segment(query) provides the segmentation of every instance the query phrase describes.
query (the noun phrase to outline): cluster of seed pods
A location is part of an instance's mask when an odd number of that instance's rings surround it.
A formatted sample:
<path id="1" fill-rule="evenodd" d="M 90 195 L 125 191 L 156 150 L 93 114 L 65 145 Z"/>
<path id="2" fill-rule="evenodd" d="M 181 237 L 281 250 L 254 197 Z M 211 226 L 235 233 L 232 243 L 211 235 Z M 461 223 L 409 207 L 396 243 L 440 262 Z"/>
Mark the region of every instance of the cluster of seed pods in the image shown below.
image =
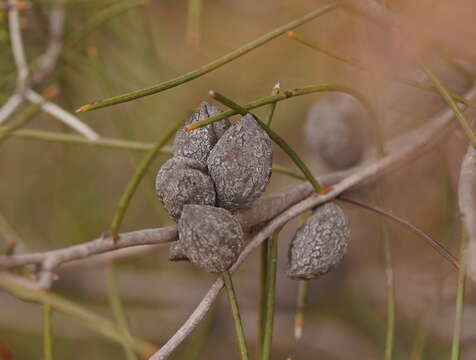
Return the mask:
<path id="1" fill-rule="evenodd" d="M 156 177 L 156 192 L 168 214 L 178 222 L 179 240 L 170 247 L 170 259 L 175 260 L 187 259 L 197 266 L 209 272 L 219 273 L 225 271 L 235 262 L 243 247 L 244 237 L 241 226 L 234 217 L 232 212 L 249 205 L 263 193 L 271 177 L 272 163 L 272 141 L 251 115 L 246 115 L 232 125 L 227 118 L 193 131 L 181 129 L 177 132 L 173 146 L 173 157 L 162 166 Z M 221 112 L 218 108 L 206 102 L 202 102 L 198 110 L 194 112 L 185 125 L 205 119 Z"/>
<path id="2" fill-rule="evenodd" d="M 162 166 L 156 177 L 156 192 L 168 214 L 178 222 L 179 240 L 171 245 L 169 257 L 172 260 L 188 260 L 198 267 L 208 272 L 217 273 L 226 272 L 237 259 L 244 246 L 244 234 L 241 226 L 234 216 L 233 212 L 249 205 L 263 193 L 270 180 L 272 165 L 272 141 L 251 115 L 246 115 L 232 125 L 227 118 L 193 131 L 181 129 L 177 132 L 173 147 L 173 157 Z M 291 242 L 288 255 L 288 276 L 297 279 L 310 279 L 326 273 L 338 264 L 346 253 L 350 239 L 349 223 L 342 209 L 334 203 L 328 203 L 317 208 L 304 224 L 299 228 Z M 185 125 L 205 119 L 221 112 L 218 108 L 206 102 L 202 102 L 198 110 L 194 112 Z"/>

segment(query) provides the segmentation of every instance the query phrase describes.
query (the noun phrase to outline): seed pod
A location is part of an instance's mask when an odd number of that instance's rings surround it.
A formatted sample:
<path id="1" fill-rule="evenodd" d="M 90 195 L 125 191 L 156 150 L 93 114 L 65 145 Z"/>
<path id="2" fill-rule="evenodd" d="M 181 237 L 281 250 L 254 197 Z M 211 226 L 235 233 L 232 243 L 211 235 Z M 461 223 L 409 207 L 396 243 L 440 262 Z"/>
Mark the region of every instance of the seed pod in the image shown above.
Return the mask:
<path id="1" fill-rule="evenodd" d="M 344 94 L 334 94 L 326 96 L 326 98 L 312 106 L 307 116 L 305 128 L 305 135 L 310 145 L 331 169 L 343 169 L 351 167 L 359 163 L 364 155 L 364 139 L 368 138 L 370 134 L 364 134 L 367 125 L 369 121 L 367 113 L 359 102 L 351 96 Z"/>
<path id="2" fill-rule="evenodd" d="M 251 115 L 246 115 L 239 121 L 231 126 L 219 140 L 210 153 L 207 163 L 209 172 L 214 182 L 217 195 L 217 205 L 232 211 L 249 204 L 260 196 L 265 189 L 270 180 L 272 165 L 272 142 L 268 135 L 257 123 Z"/>
<path id="3" fill-rule="evenodd" d="M 341 262 L 346 252 L 351 238 L 349 223 L 343 211 L 339 206 L 333 203 L 328 203 L 319 207 L 307 221 L 299 228 L 291 242 L 288 254 L 288 266 L 287 275 L 295 279 L 311 279 L 321 275 L 325 274 Z"/>
<path id="4" fill-rule="evenodd" d="M 216 273 L 220 273 L 228 270 L 238 257 L 243 247 L 243 232 L 241 226 L 229 211 L 224 209 L 210 206 L 196 205 L 185 205 L 181 216 L 178 222 L 179 243 L 186 257 L 195 265 L 209 272 Z"/>
<path id="5" fill-rule="evenodd" d="M 176 134 L 173 146 L 173 155 L 187 157 L 198 161 L 205 166 L 207 159 L 212 148 L 230 125 L 229 119 L 224 119 L 220 121 L 192 131 L 188 131 L 183 128 L 179 129 Z M 201 102 L 199 109 L 192 114 L 190 118 L 186 121 L 185 126 L 193 123 L 221 113 L 221 110 L 206 102 Z"/>
<path id="6" fill-rule="evenodd" d="M 188 260 L 188 259 L 183 250 L 179 241 L 175 241 L 169 245 L 169 260 L 172 261 L 184 261 Z"/>
<path id="7" fill-rule="evenodd" d="M 157 175 L 155 184 L 157 196 L 163 204 L 167 212 L 172 218 L 177 219 L 181 216 L 182 209 L 185 204 L 191 204 L 214 205 L 216 198 L 214 187 L 212 180 L 200 163 L 195 160 L 182 157 L 173 157 L 163 164 Z"/>

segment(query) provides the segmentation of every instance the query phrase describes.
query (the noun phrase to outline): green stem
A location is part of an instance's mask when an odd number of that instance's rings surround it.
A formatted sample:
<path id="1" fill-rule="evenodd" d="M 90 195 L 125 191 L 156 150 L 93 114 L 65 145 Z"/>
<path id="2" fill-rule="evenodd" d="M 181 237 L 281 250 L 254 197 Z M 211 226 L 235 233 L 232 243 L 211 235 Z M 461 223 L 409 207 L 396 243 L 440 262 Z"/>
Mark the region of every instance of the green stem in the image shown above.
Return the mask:
<path id="1" fill-rule="evenodd" d="M 223 273 L 223 278 L 226 291 L 227 295 L 230 305 L 235 327 L 236 335 L 240 351 L 241 359 L 244 360 L 248 360 L 248 353 L 245 336 L 242 324 L 238 305 L 235 292 L 233 286 L 232 277 L 231 279 L 230 273 L 227 271 Z"/>
<path id="2" fill-rule="evenodd" d="M 267 311 L 266 313 L 266 294 L 268 290 L 268 285 L 267 281 L 268 277 L 267 270 L 268 272 L 268 256 L 269 244 L 270 240 L 268 237 L 261 246 L 260 257 L 261 257 L 260 266 L 260 283 L 259 298 L 258 321 L 258 332 L 256 349 L 257 353 L 257 360 L 262 360 L 262 350 L 263 346 L 266 320 Z"/>
<path id="3" fill-rule="evenodd" d="M 438 91 L 451 108 L 468 138 L 475 148 L 476 146 L 476 137 L 458 105 L 457 105 L 452 97 L 446 88 L 443 84 L 433 72 L 425 64 L 421 64 L 422 69 L 433 83 L 438 90 Z"/>
<path id="4" fill-rule="evenodd" d="M 250 113 L 256 120 L 259 125 L 263 128 L 274 142 L 282 148 L 299 168 L 303 173 L 305 177 L 312 185 L 316 192 L 318 192 L 322 189 L 320 185 L 311 172 L 295 151 L 276 133 L 270 128 L 266 125 L 255 115 Z M 218 101 L 231 108 L 238 113 L 242 115 L 245 115 L 249 113 L 249 111 L 240 105 L 236 103 L 230 99 L 214 91 L 210 91 L 210 95 Z M 198 124 L 198 122 L 193 124 Z"/>
<path id="5" fill-rule="evenodd" d="M 157 217 L 159 220 L 157 224 L 159 227 L 162 220 L 167 219 L 167 215 L 161 203 L 157 201 L 157 199 L 154 188 L 155 176 L 149 173 L 145 178 L 147 191 L 145 192 L 150 203 L 151 208 L 157 212 Z M 122 137 L 129 138 L 133 138 L 132 123 L 129 118 L 127 109 L 122 109 L 122 111 L 117 111 L 116 119 L 119 120 L 114 122 L 115 127 L 119 128 Z M 107 71 L 107 67 L 103 62 L 100 56 L 91 57 L 91 62 L 97 73 L 98 77 L 102 81 L 105 91 L 112 94 L 112 90 L 110 78 L 108 76 Z M 139 164 L 141 156 L 130 150 L 129 155 L 132 169 L 135 169 Z M 121 110 L 120 108 L 115 110 Z"/>
<path id="6" fill-rule="evenodd" d="M 293 31 L 289 31 L 287 34 L 289 37 L 313 49 L 323 53 L 331 57 L 341 61 L 347 64 L 358 68 L 362 70 L 371 70 L 368 66 L 364 64 L 360 61 L 350 56 L 345 55 L 333 50 L 325 45 L 313 40 L 308 39 L 297 33 Z"/>
<path id="7" fill-rule="evenodd" d="M 103 137 L 95 140 L 90 140 L 78 135 L 68 134 L 57 132 L 38 130 L 22 129 L 14 132 L 11 136 L 22 138 L 36 140 L 40 140 L 52 142 L 65 143 L 83 145 L 104 148 L 138 151 L 149 151 L 154 147 L 154 143 L 149 143 L 127 140 L 115 139 Z M 287 167 L 277 164 L 273 164 L 273 171 L 280 173 L 302 180 L 305 178 L 302 175 Z M 158 152 L 165 155 L 172 155 L 172 150 L 171 146 L 164 146 Z"/>
<path id="8" fill-rule="evenodd" d="M 209 124 L 237 114 L 242 114 L 244 109 L 247 111 L 294 97 L 299 96 L 322 92 L 332 92 L 332 91 L 345 93 L 352 96 L 358 100 L 366 110 L 372 123 L 376 130 L 377 135 L 380 139 L 380 124 L 377 118 L 376 113 L 368 100 L 358 91 L 348 86 L 336 84 L 325 84 L 321 85 L 311 86 L 298 89 L 281 91 L 277 94 L 258 99 L 243 105 L 238 105 L 238 108 L 232 108 L 232 110 L 225 111 L 219 114 L 186 126 L 186 130 L 193 130 L 205 126 Z M 236 106 L 237 104 L 230 100 L 225 98 L 224 101 L 227 101 Z M 212 91 L 211 94 L 215 94 L 217 93 Z"/>
<path id="9" fill-rule="evenodd" d="M 288 32 L 288 36 L 293 39 L 313 49 L 321 52 L 329 56 L 345 63 L 365 71 L 375 71 L 376 69 L 350 56 L 338 52 L 320 43 L 313 40 L 310 40 L 295 32 Z M 434 86 L 426 84 L 425 83 L 416 81 L 403 79 L 396 77 L 392 79 L 403 84 L 434 93 L 439 93 L 438 89 Z M 476 104 L 459 95 L 454 93 L 450 93 L 452 98 L 462 104 L 476 108 Z"/>
<path id="10" fill-rule="evenodd" d="M 461 339 L 462 327 L 464 308 L 464 297 L 466 281 L 466 275 L 465 270 L 466 266 L 465 261 L 465 251 L 467 239 L 467 234 L 463 229 L 463 234 L 461 239 L 460 250 L 460 254 L 461 264 L 458 275 L 458 280 L 456 302 L 456 309 L 452 343 L 451 354 L 450 360 L 459 360 L 461 351 Z"/>
<path id="11" fill-rule="evenodd" d="M 174 135 L 181 124 L 180 122 L 167 132 L 166 132 L 164 136 L 160 138 L 154 146 L 145 156 L 138 166 L 122 195 L 120 200 L 116 208 L 109 232 L 113 239 L 117 239 L 117 233 L 129 204 L 139 184 L 143 177 L 162 147 L 168 142 L 170 138 Z"/>
<path id="12" fill-rule="evenodd" d="M 133 100 L 142 97 L 154 94 L 177 86 L 192 80 L 210 72 L 240 57 L 266 43 L 286 32 L 298 26 L 330 11 L 334 9 L 338 6 L 335 2 L 315 10 L 302 17 L 288 23 L 254 40 L 243 46 L 238 48 L 227 54 L 199 68 L 170 80 L 158 84 L 148 88 L 138 90 L 125 94 L 109 98 L 93 103 L 82 106 L 77 112 L 82 112 L 105 107 Z"/>
<path id="13" fill-rule="evenodd" d="M 384 359 L 387 360 L 391 360 L 393 356 L 395 337 L 394 333 L 395 331 L 395 291 L 393 267 L 389 235 L 387 225 L 383 222 L 386 220 L 381 220 L 382 224 L 382 229 L 384 244 L 385 272 L 386 276 L 387 300 L 387 316 L 386 337 Z"/>
<path id="14" fill-rule="evenodd" d="M 296 339 L 300 339 L 302 337 L 304 321 L 304 312 L 306 304 L 306 300 L 308 291 L 308 284 L 309 286 L 308 280 L 298 280 L 298 289 L 297 306 L 296 310 L 295 321 L 294 334 Z"/>
<path id="15" fill-rule="evenodd" d="M 267 301 L 266 294 L 270 291 L 268 279 L 268 269 L 271 259 L 271 255 L 269 251 L 271 241 L 268 237 L 261 246 L 260 277 L 259 311 L 258 318 L 258 339 L 256 348 L 257 350 L 257 359 L 262 360 L 262 353 L 265 330 L 267 322 Z M 267 126 L 270 126 L 272 121 L 277 103 L 273 103 L 269 104 L 267 113 L 264 121 Z M 273 88 L 272 94 L 276 94 L 278 90 Z"/>
<path id="16" fill-rule="evenodd" d="M 124 337 L 130 339 L 131 335 L 127 318 L 120 296 L 119 291 L 117 287 L 117 280 L 116 267 L 114 262 L 110 262 L 107 267 L 107 277 L 108 295 L 111 308 L 117 325 L 119 329 Z M 137 360 L 137 357 L 132 348 L 131 344 L 129 342 L 125 342 L 122 344 L 125 353 L 128 360 Z"/>
<path id="17" fill-rule="evenodd" d="M 10 125 L 6 127 L 0 127 L 0 144 L 10 137 L 17 130 L 22 127 L 36 115 L 41 111 L 40 105 L 32 104 L 21 114 L 21 116 Z"/>
<path id="18" fill-rule="evenodd" d="M 96 147 L 118 149 L 122 150 L 143 151 L 149 151 L 154 147 L 154 143 L 148 143 L 136 141 L 116 139 L 104 137 L 94 140 L 89 140 L 83 136 L 58 132 L 46 131 L 42 130 L 22 129 L 14 132 L 11 136 L 28 139 L 62 143 L 66 143 L 91 146 Z M 159 151 L 163 154 L 170 155 L 172 152 L 172 148 L 168 146 L 165 146 Z"/>
<path id="19" fill-rule="evenodd" d="M 14 280 L 11 275 L 5 274 L 0 274 L 0 286 L 16 296 L 26 301 L 30 301 L 51 306 L 55 310 L 78 320 L 84 325 L 94 331 L 110 339 L 120 343 L 129 342 L 136 352 L 145 357 L 151 354 L 156 350 L 156 346 L 140 339 L 134 337 L 130 339 L 124 337 L 122 333 L 115 327 L 113 323 L 95 314 L 75 303 L 59 295 L 43 290 L 39 290 L 33 289 L 26 285 Z"/>
<path id="20" fill-rule="evenodd" d="M 271 356 L 271 351 L 273 334 L 274 314 L 275 309 L 276 289 L 277 256 L 278 248 L 278 242 L 279 230 L 273 236 L 270 242 L 268 240 L 269 246 L 269 252 L 267 275 L 267 285 L 266 308 L 265 325 L 262 354 L 262 360 L 269 360 Z"/>
<path id="21" fill-rule="evenodd" d="M 53 360 L 53 338 L 52 317 L 52 307 L 48 304 L 43 304 L 43 360 Z"/>

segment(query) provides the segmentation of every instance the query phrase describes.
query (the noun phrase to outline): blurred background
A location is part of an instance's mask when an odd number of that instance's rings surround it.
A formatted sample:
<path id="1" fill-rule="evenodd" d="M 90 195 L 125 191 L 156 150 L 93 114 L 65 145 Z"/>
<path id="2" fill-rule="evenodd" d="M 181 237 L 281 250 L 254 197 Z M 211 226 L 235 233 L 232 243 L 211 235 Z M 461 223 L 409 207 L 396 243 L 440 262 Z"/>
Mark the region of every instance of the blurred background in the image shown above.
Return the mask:
<path id="1" fill-rule="evenodd" d="M 312 0 L 236 1 L 107 0 L 40 0 L 24 2 L 20 15 L 27 58 L 32 67 L 47 45 L 49 36 L 48 16 L 55 6 L 65 7 L 63 49 L 52 74 L 34 87 L 37 91 L 70 112 L 89 102 L 159 83 L 205 64 L 275 28 L 329 2 Z M 413 62 L 419 47 L 410 40 L 405 49 L 380 29 L 340 9 L 327 14 L 297 28 L 298 33 L 366 63 L 375 71 L 363 72 L 312 49 L 284 35 L 203 77 L 153 96 L 79 115 L 81 119 L 102 136 L 153 143 L 178 121 L 184 121 L 213 88 L 242 104 L 267 95 L 279 81 L 283 90 L 327 83 L 347 84 L 361 90 L 377 108 L 386 140 L 423 124 L 446 105 L 437 96 L 390 81 L 396 75 L 426 81 Z M 108 229 L 118 200 L 143 153 L 29 139 L 15 135 L 0 144 L 0 250 L 13 237 L 19 240 L 18 252 L 33 252 L 64 247 L 94 239 Z M 386 299 L 383 248 L 378 216 L 361 208 L 341 203 L 352 224 L 353 243 L 343 264 L 330 274 L 310 282 L 303 337 L 297 341 L 293 336 L 298 282 L 285 277 L 287 246 L 298 225 L 297 219 L 286 226 L 280 237 L 273 359 L 382 359 L 385 342 Z M 453 335 L 457 272 L 413 233 L 388 221 L 394 262 L 396 293 L 396 330 L 395 359 L 448 359 Z M 176 332 L 209 288 L 215 277 L 197 270 L 187 262 L 170 263 L 166 246 L 117 263 L 119 286 L 133 334 L 160 346 Z M 344 95 L 313 94 L 279 102 L 272 127 L 288 141 L 317 175 L 354 165 L 366 157 L 375 145 L 374 128 L 358 104 Z M 380 181 L 386 208 L 424 229 L 459 257 L 460 231 L 455 193 L 460 163 L 466 147 L 466 139 L 458 127 L 430 152 Z M 0 292 L 0 342 L 18 359 L 40 359 L 42 344 L 42 306 L 24 302 L 5 292 Z M 222 295 L 205 320 L 173 355 L 172 359 L 239 359 L 227 299 Z M 104 263 L 80 262 L 62 267 L 52 290 L 110 319 Z M 124 359 L 122 347 L 99 336 L 73 319 L 54 313 L 55 359 Z M 387 6 L 434 29 L 459 32 L 471 40 L 474 30 L 468 26 L 473 5 L 458 0 L 451 8 L 445 2 L 393 0 Z M 172 224 L 154 194 L 153 177 L 167 157 L 162 154 L 140 186 L 125 217 L 121 232 Z M 254 353 L 259 285 L 259 253 L 248 259 L 234 277 L 248 343 Z M 0 104 L 4 104 L 15 89 L 16 73 L 10 46 L 6 2 L 0 0 Z M 449 88 L 461 95 L 472 84 L 473 66 L 445 58 L 428 57 L 431 66 Z M 359 155 L 343 162 L 323 157 L 315 134 L 322 119 L 345 123 L 336 129 L 356 143 L 339 145 L 333 156 Z M 476 309 L 474 284 L 468 283 L 462 339 L 463 359 L 476 359 Z M 73 133 L 70 129 L 46 113 L 36 112 L 24 128 Z M 275 173 L 267 192 L 274 192 L 299 180 Z M 373 186 L 355 191 L 352 195 L 371 202 Z M 277 147 L 273 158 L 277 164 L 294 166 Z M 16 111 L 11 122 L 32 110 L 25 104 Z"/>

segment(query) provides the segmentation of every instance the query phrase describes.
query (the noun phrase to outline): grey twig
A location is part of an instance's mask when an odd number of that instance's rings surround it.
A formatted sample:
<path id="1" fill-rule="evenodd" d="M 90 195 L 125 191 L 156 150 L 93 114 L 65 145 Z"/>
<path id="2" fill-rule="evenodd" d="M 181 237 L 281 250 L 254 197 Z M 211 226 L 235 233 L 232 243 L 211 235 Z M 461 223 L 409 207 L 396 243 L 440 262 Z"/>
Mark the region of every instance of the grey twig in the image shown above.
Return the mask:
<path id="1" fill-rule="evenodd" d="M 21 104 L 23 101 L 23 96 L 15 92 L 14 94 L 10 96 L 0 109 L 0 124 L 6 121 L 15 111 Z"/>
<path id="2" fill-rule="evenodd" d="M 406 227 L 410 230 L 416 234 L 426 242 L 440 254 L 440 255 L 457 269 L 459 270 L 460 264 L 457 258 L 452 254 L 442 245 L 421 229 L 412 223 L 396 215 L 389 211 L 372 204 L 356 199 L 341 195 L 338 199 L 364 208 L 372 211 L 382 215 Z"/>
<path id="3" fill-rule="evenodd" d="M 257 233 L 244 249 L 237 261 L 230 270 L 233 273 L 253 250 L 257 248 L 262 242 L 289 221 L 302 213 L 328 201 L 340 195 L 345 191 L 367 182 L 400 166 L 426 150 L 439 139 L 453 117 L 453 112 L 447 108 L 428 124 L 417 129 L 401 140 L 400 147 L 388 155 L 372 163 L 361 166 L 355 172 L 332 187 L 331 191 L 324 195 L 312 195 L 301 201 L 270 221 L 262 230 Z M 191 333 L 204 317 L 217 297 L 223 285 L 222 279 L 218 278 L 190 316 L 174 335 L 152 356 L 149 360 L 165 360 L 185 339 Z M 472 99 L 476 94 L 476 89 L 472 88 L 466 95 Z M 311 184 L 305 183 L 310 188 Z"/>
<path id="4" fill-rule="evenodd" d="M 154 245 L 174 242 L 177 238 L 177 231 L 175 226 L 162 228 L 142 230 L 120 234 L 119 240 L 115 242 L 110 237 L 103 237 L 81 244 L 61 249 L 37 253 L 8 256 L 0 256 L 0 266 L 6 268 L 29 265 L 30 264 L 41 265 L 40 276 L 37 286 L 41 288 L 47 288 L 51 286 L 54 276 L 54 271 L 63 263 L 89 258 L 94 255 L 142 245 Z M 276 194 L 261 198 L 255 202 L 252 208 L 246 209 L 239 213 L 238 218 L 245 228 L 267 221 L 285 210 L 290 206 L 298 202 L 308 196 L 312 190 L 304 183 L 281 191 Z"/>
<path id="5" fill-rule="evenodd" d="M 0 123 L 1 123 L 8 119 L 11 114 L 16 110 L 23 100 L 23 93 L 27 86 L 28 74 L 28 67 L 21 35 L 20 26 L 19 11 L 16 6 L 16 0 L 8 0 L 8 20 L 10 35 L 10 40 L 12 52 L 17 72 L 16 88 L 14 93 L 0 109 Z"/>
<path id="6" fill-rule="evenodd" d="M 41 95 L 30 89 L 27 89 L 24 94 L 25 98 L 31 102 L 40 106 L 44 112 L 48 113 L 87 138 L 91 140 L 95 140 L 99 139 L 99 135 L 87 125 L 75 116 L 57 105 L 44 99 Z"/>
<path id="7" fill-rule="evenodd" d="M 100 137 L 91 128 L 75 116 L 66 111 L 57 105 L 46 100 L 39 94 L 32 90 L 28 82 L 29 72 L 21 33 L 19 17 L 19 12 L 16 6 L 16 0 L 9 0 L 9 5 L 8 14 L 11 46 L 17 72 L 16 91 L 3 106 L 0 110 L 0 123 L 6 121 L 22 102 L 24 98 L 33 103 L 41 106 L 42 110 L 50 114 L 89 139 L 95 140 Z M 53 70 L 60 52 L 62 44 L 61 40 L 64 24 L 64 9 L 57 7 L 52 10 L 50 17 L 50 37 L 49 44 L 45 53 L 40 57 L 38 71 L 33 75 L 33 79 L 38 81 L 45 78 Z"/>
<path id="8" fill-rule="evenodd" d="M 27 85 L 28 75 L 29 73 L 20 29 L 20 25 L 19 12 L 16 6 L 16 0 L 9 0 L 9 6 L 8 19 L 10 34 L 10 39 L 12 51 L 17 71 L 17 87 L 16 92 L 21 93 L 26 89 Z"/>
<path id="9" fill-rule="evenodd" d="M 33 84 L 38 84 L 44 81 L 53 71 L 62 48 L 65 19 L 65 12 L 64 8 L 60 3 L 51 10 L 49 17 L 49 40 L 45 51 L 37 60 L 38 69 L 33 73 L 32 78 Z"/>

